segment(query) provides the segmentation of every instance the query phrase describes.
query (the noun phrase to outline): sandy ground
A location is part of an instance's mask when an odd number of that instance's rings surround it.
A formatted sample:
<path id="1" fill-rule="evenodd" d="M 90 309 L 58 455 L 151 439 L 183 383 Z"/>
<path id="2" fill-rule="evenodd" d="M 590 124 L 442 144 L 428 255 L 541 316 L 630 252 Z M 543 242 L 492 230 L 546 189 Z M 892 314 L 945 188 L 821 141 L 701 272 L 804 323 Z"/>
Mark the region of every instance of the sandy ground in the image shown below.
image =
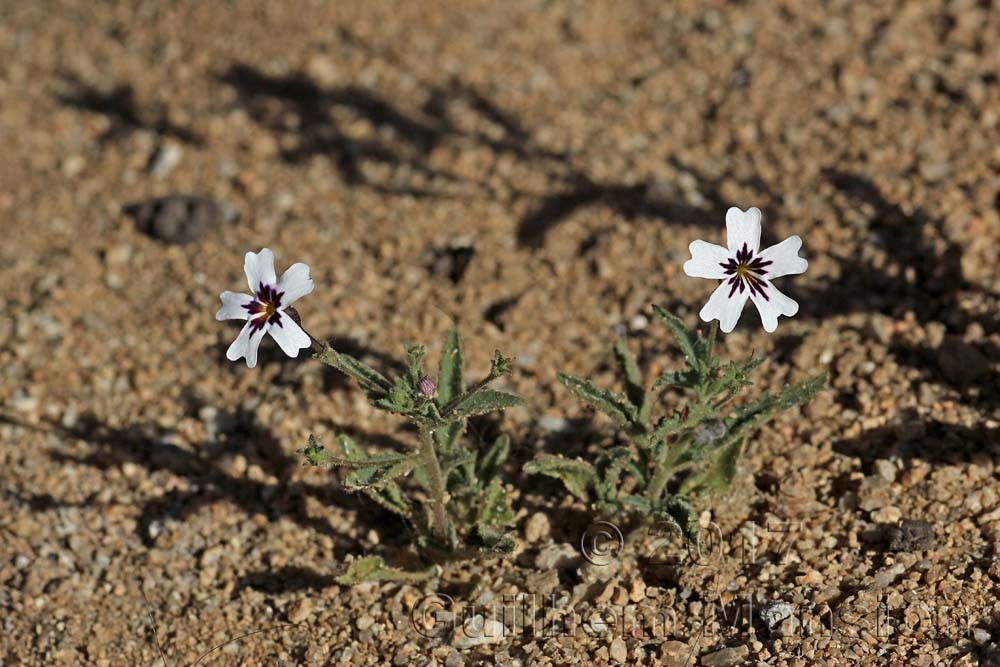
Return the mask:
<path id="1" fill-rule="evenodd" d="M 202 665 L 634 665 L 1000 664 L 1000 402 L 998 321 L 1000 206 L 1000 10 L 988 2 L 835 3 L 569 2 L 38 2 L 0 2 L 0 633 L 0 665 L 190 665 L 216 645 L 259 630 L 204 657 Z M 680 271 L 691 240 L 723 241 L 723 213 L 730 204 L 765 210 L 765 243 L 800 233 L 811 270 L 780 285 L 801 303 L 801 313 L 768 337 L 751 308 L 722 346 L 726 355 L 768 354 L 760 384 L 774 386 L 828 369 L 832 388 L 805 410 L 785 415 L 752 441 L 733 493 L 703 506 L 703 524 L 719 538 L 697 559 L 645 541 L 602 568 L 580 560 L 578 544 L 595 517 L 546 479 L 521 476 L 520 465 L 538 450 L 586 456 L 614 436 L 609 426 L 577 403 L 553 378 L 559 369 L 610 382 L 610 341 L 624 333 L 647 369 L 679 361 L 661 327 L 647 319 L 655 301 L 693 321 L 712 286 Z M 484 372 L 496 346 L 519 359 L 510 386 L 530 399 L 529 407 L 475 423 L 475 437 L 512 434 L 521 548 L 511 561 L 453 566 L 425 585 L 338 586 L 332 579 L 346 559 L 369 552 L 397 559 L 408 539 L 395 519 L 341 490 L 329 471 L 302 468 L 295 454 L 308 434 L 350 433 L 372 446 L 412 441 L 399 422 L 371 411 L 356 388 L 312 360 L 284 358 L 270 342 L 253 371 L 223 358 L 235 330 L 212 319 L 222 290 L 241 288 L 244 251 L 274 248 L 280 265 L 310 263 L 318 289 L 298 305 L 310 331 L 390 371 L 405 340 L 436 342 L 457 321 L 475 372 Z M 139 208 L 138 223 L 122 207 L 177 192 L 211 197 L 239 214 L 200 204 Z M 503 622 L 503 635 L 471 641 L 450 627 L 475 614 Z M 930 534 L 892 532 L 901 520 L 926 520 Z M 435 604 L 454 615 L 421 615 Z"/>

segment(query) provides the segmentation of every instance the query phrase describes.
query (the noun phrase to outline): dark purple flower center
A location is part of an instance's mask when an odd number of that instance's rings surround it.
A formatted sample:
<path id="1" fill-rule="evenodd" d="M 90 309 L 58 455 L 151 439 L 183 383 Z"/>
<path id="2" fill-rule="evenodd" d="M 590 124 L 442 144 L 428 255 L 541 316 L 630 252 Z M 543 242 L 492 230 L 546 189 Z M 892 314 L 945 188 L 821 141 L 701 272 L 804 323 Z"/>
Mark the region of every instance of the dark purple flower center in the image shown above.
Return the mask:
<path id="1" fill-rule="evenodd" d="M 279 327 L 283 326 L 279 310 L 284 292 L 277 292 L 274 287 L 261 282 L 256 292 L 254 301 L 244 305 L 243 308 L 247 310 L 250 316 L 250 326 L 255 331 L 260 331 L 267 323 L 275 324 Z"/>
<path id="2" fill-rule="evenodd" d="M 764 277 L 767 272 L 767 267 L 774 263 L 770 260 L 765 260 L 759 256 L 754 257 L 754 252 L 744 243 L 741 249 L 737 251 L 735 258 L 731 257 L 725 262 L 719 263 L 726 275 L 730 276 L 726 281 L 731 287 L 728 297 L 732 298 L 738 290 L 742 294 L 748 288 L 752 294 L 757 293 L 766 300 L 770 300 L 766 291 L 768 284 Z"/>

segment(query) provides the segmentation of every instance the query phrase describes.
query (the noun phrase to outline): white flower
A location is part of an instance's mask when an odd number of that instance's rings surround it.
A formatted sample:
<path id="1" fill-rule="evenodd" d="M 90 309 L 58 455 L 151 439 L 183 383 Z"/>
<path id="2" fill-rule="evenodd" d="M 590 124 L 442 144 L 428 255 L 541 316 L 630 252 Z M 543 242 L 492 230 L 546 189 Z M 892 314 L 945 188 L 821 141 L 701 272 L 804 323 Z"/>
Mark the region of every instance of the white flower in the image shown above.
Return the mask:
<path id="1" fill-rule="evenodd" d="M 228 349 L 226 355 L 233 362 L 245 356 L 248 367 L 252 368 L 256 365 L 258 347 L 265 332 L 269 333 L 283 351 L 290 357 L 297 357 L 299 350 L 311 346 L 311 338 L 285 310 L 297 299 L 313 291 L 315 285 L 309 275 L 309 266 L 303 263 L 297 263 L 288 268 L 281 277 L 277 280 L 274 265 L 274 256 L 271 250 L 264 248 L 258 253 L 246 252 L 244 268 L 252 295 L 225 291 L 220 296 L 223 305 L 216 314 L 216 320 L 236 319 L 247 320 L 239 335 Z"/>
<path id="2" fill-rule="evenodd" d="M 776 331 L 779 315 L 792 316 L 798 312 L 798 303 L 773 287 L 772 280 L 785 275 L 800 274 L 807 270 L 808 262 L 797 255 L 802 243 L 800 236 L 792 236 L 773 246 L 760 251 L 761 211 L 754 206 L 745 212 L 734 206 L 727 211 L 726 217 L 728 249 L 698 239 L 690 244 L 691 259 L 684 263 L 684 272 L 690 276 L 724 281 L 713 293 L 698 315 L 706 322 L 719 319 L 721 331 L 728 333 L 734 329 L 748 297 L 753 301 L 759 312 L 765 331 L 770 332 Z"/>

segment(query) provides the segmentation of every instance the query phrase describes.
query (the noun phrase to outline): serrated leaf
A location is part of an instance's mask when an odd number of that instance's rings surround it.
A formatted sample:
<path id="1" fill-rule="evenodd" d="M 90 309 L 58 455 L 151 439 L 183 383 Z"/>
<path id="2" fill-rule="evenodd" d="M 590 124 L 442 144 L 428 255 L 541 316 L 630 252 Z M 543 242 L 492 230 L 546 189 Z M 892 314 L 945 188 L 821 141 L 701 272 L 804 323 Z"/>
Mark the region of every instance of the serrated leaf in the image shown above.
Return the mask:
<path id="1" fill-rule="evenodd" d="M 501 434 L 483 456 L 479 460 L 477 467 L 477 471 L 478 477 L 482 482 L 487 483 L 497 477 L 503 464 L 506 460 L 509 454 L 510 448 L 510 437 L 506 434 Z"/>
<path id="2" fill-rule="evenodd" d="M 443 406 L 465 391 L 464 380 L 464 363 L 459 335 L 456 329 L 451 328 L 441 352 L 439 366 L 438 391 L 437 401 L 439 406 Z"/>
<path id="3" fill-rule="evenodd" d="M 424 346 L 416 344 L 405 344 L 404 347 L 407 363 L 407 378 L 410 391 L 415 391 L 420 380 L 424 375 L 423 362 L 426 352 Z"/>
<path id="4" fill-rule="evenodd" d="M 701 379 L 701 375 L 697 370 L 691 369 L 686 369 L 682 371 L 666 371 L 659 376 L 654 385 L 655 390 L 665 387 L 674 387 L 690 389 L 697 387 Z"/>
<path id="5" fill-rule="evenodd" d="M 369 556 L 354 560 L 347 566 L 343 573 L 335 578 L 336 582 L 342 585 L 353 585 L 363 582 L 376 581 L 418 582 L 428 579 L 434 575 L 434 568 L 421 571 L 408 571 L 388 566 L 379 556 Z"/>
<path id="6" fill-rule="evenodd" d="M 654 517 L 668 520 L 674 523 L 686 539 L 690 540 L 696 544 L 700 543 L 700 534 L 698 528 L 698 519 L 696 511 L 686 499 L 680 496 L 672 496 L 652 510 Z"/>
<path id="7" fill-rule="evenodd" d="M 711 462 L 706 468 L 688 478 L 681 486 L 681 493 L 696 495 L 702 495 L 712 493 L 729 487 L 735 478 L 745 438 L 739 437 L 734 437 L 724 446 L 720 448 Z"/>
<path id="8" fill-rule="evenodd" d="M 559 479 L 572 494 L 584 502 L 589 502 L 590 496 L 590 489 L 595 488 L 598 480 L 596 472 L 591 464 L 579 459 L 567 459 L 561 456 L 546 454 L 540 454 L 533 460 L 524 465 L 523 470 L 530 474 L 540 474 Z"/>
<path id="9" fill-rule="evenodd" d="M 654 304 L 653 309 L 655 313 L 666 325 L 674 337 L 687 363 L 690 368 L 699 370 L 703 368 L 707 350 L 704 342 L 700 341 L 697 334 L 686 326 L 682 319 Z"/>
<path id="10" fill-rule="evenodd" d="M 619 498 L 618 501 L 620 505 L 633 508 L 641 514 L 648 517 L 652 512 L 652 505 L 649 500 L 641 496 L 635 495 L 627 495 Z"/>
<path id="11" fill-rule="evenodd" d="M 644 427 L 648 427 L 650 407 L 645 387 L 645 383 L 635 357 L 629 350 L 624 340 L 619 339 L 615 344 L 614 349 L 615 356 L 619 364 L 624 378 L 626 389 L 626 397 L 635 409 L 636 421 Z"/>
<path id="12" fill-rule="evenodd" d="M 490 377 L 495 379 L 512 373 L 512 359 L 503 356 L 499 350 L 495 350 L 494 356 L 491 365 Z"/>
<path id="13" fill-rule="evenodd" d="M 376 370 L 357 359 L 345 353 L 338 352 L 325 343 L 323 348 L 313 356 L 320 361 L 339 370 L 354 379 L 365 393 L 372 400 L 386 396 L 392 388 L 392 383 L 384 376 Z"/>
<path id="14" fill-rule="evenodd" d="M 480 527 L 495 529 L 510 526 L 514 521 L 514 513 L 511 506 L 510 496 L 499 479 L 493 479 L 483 492 L 478 510 L 477 523 Z"/>
<path id="15" fill-rule="evenodd" d="M 520 397 L 510 393 L 487 389 L 482 389 L 464 397 L 452 406 L 448 413 L 441 416 L 448 421 L 466 418 L 495 411 L 523 405 L 525 401 Z"/>
<path id="16" fill-rule="evenodd" d="M 767 422 L 779 412 L 810 401 L 825 387 L 828 375 L 824 372 L 806 381 L 787 386 L 777 395 L 766 393 L 759 399 L 734 411 L 734 416 L 729 422 L 730 433 L 748 433 Z"/>
<path id="17" fill-rule="evenodd" d="M 413 508 L 406 499 L 399 485 L 392 481 L 387 481 L 379 488 L 366 487 L 361 490 L 375 502 L 386 509 L 409 519 L 413 517 Z"/>
<path id="18" fill-rule="evenodd" d="M 396 478 L 404 476 L 413 470 L 420 462 L 419 456 L 413 455 L 409 456 L 393 455 L 374 456 L 361 462 L 355 461 L 347 462 L 352 469 L 343 482 L 345 487 L 355 489 L 370 487 L 379 487 Z"/>
<path id="19" fill-rule="evenodd" d="M 628 428 L 634 427 L 638 424 L 636 410 L 623 395 L 610 390 L 598 387 L 589 381 L 563 373 L 557 373 L 557 379 L 578 397 L 602 411 L 622 426 Z"/>

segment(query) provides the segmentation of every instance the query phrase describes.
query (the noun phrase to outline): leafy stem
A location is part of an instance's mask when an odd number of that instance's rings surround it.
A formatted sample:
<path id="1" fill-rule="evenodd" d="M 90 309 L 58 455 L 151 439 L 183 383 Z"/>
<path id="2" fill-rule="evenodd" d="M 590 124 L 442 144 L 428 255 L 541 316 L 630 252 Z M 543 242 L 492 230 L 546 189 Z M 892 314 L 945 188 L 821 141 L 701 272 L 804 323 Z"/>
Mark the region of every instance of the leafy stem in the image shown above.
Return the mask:
<path id="1" fill-rule="evenodd" d="M 433 433 L 426 425 L 421 423 L 419 427 L 421 443 L 420 450 L 420 455 L 429 483 L 433 512 L 433 524 L 431 528 L 434 535 L 441 544 L 446 544 L 448 532 L 447 493 L 444 477 L 437 454 L 434 441 Z"/>

